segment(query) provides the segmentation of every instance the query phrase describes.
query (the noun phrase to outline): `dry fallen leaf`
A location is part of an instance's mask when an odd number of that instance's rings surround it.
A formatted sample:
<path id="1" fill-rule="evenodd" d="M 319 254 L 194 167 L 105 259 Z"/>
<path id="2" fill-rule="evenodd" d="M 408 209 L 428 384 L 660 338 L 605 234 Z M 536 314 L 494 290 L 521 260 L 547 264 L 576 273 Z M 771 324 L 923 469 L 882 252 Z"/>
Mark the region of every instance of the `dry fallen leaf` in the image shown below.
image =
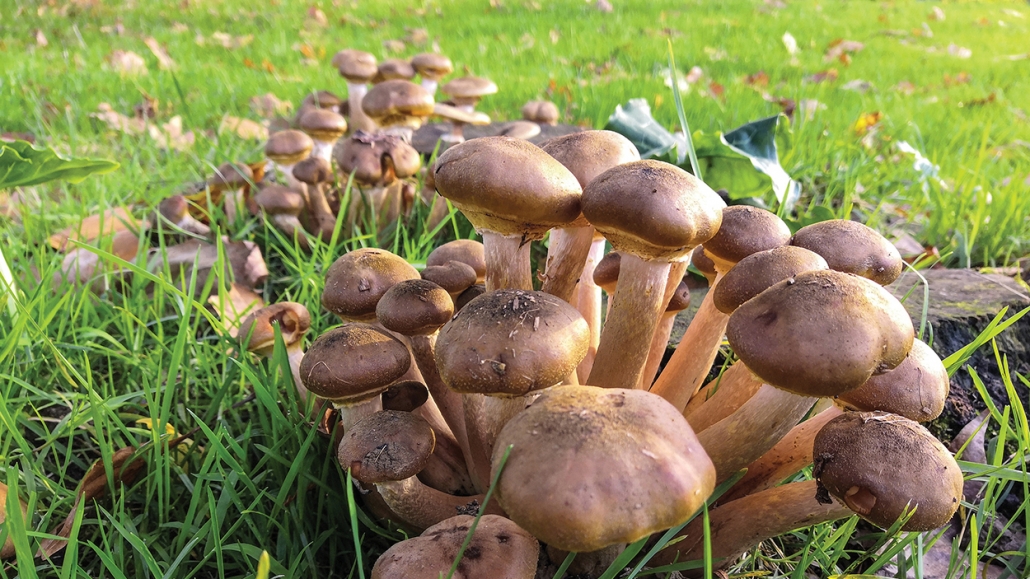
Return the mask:
<path id="1" fill-rule="evenodd" d="M 815 84 L 825 82 L 831 82 L 836 81 L 839 75 L 838 71 L 835 69 L 830 69 L 805 76 L 803 80 L 806 83 L 813 83 Z"/>
<path id="2" fill-rule="evenodd" d="M 382 44 L 384 48 L 387 52 L 394 53 L 400 53 L 406 50 L 406 44 L 401 40 L 393 39 L 383 40 Z"/>
<path id="3" fill-rule="evenodd" d="M 843 56 L 860 51 L 864 49 L 864 44 L 860 42 L 842 39 L 838 39 L 830 43 L 827 51 L 824 56 L 824 62 L 830 62 L 841 59 Z"/>
<path id="4" fill-rule="evenodd" d="M 151 37 L 144 38 L 144 43 L 150 50 L 158 60 L 159 68 L 164 69 L 171 69 L 175 67 L 175 63 L 174 61 L 167 52 L 165 48 L 161 46 L 155 38 Z"/>
<path id="5" fill-rule="evenodd" d="M 758 71 L 758 72 L 748 75 L 744 78 L 743 82 L 747 85 L 757 89 L 768 86 L 769 82 L 769 75 L 764 71 Z"/>
<path id="6" fill-rule="evenodd" d="M 796 40 L 789 32 L 785 32 L 782 37 L 782 41 L 789 55 L 796 55 L 799 51 L 798 45 Z"/>
<path id="7" fill-rule="evenodd" d="M 826 105 L 815 99 L 804 99 L 798 104 L 798 109 L 801 117 L 808 121 L 813 120 L 817 111 L 827 109 Z"/>
<path id="8" fill-rule="evenodd" d="M 957 45 L 953 43 L 950 43 L 947 48 L 947 53 L 952 56 L 963 59 L 967 59 L 971 57 L 972 53 L 971 49 L 965 48 Z"/>
<path id="9" fill-rule="evenodd" d="M 0 482 L 0 523 L 4 522 L 6 518 L 8 488 L 6 484 Z M 0 559 L 6 559 L 15 556 L 15 547 L 12 539 L 9 536 L 6 541 L 0 546 Z M 23 520 L 28 520 L 28 507 L 24 500 L 19 500 L 21 506 L 22 516 Z"/>
<path id="10" fill-rule="evenodd" d="M 148 72 L 145 61 L 140 55 L 130 51 L 118 50 L 114 50 L 108 56 L 107 60 L 113 70 L 124 76 L 129 76 L 144 75 Z"/>
<path id="11" fill-rule="evenodd" d="M 190 29 L 187 25 L 181 22 L 174 22 L 171 28 L 171 31 L 176 34 L 181 34 L 186 32 Z"/>
<path id="12" fill-rule="evenodd" d="M 208 303 L 212 305 L 222 321 L 223 327 L 230 337 L 237 338 L 239 327 L 244 318 L 252 312 L 265 307 L 264 299 L 257 293 L 241 284 L 233 282 L 228 289 L 220 288 L 218 295 L 213 295 L 208 298 Z"/>
<path id="13" fill-rule="evenodd" d="M 867 92 L 872 89 L 872 85 L 867 81 L 859 79 L 851 80 L 840 88 L 844 90 L 849 90 L 858 92 L 863 93 Z"/>
<path id="14" fill-rule="evenodd" d="M 316 6 L 312 6 L 307 9 L 305 19 L 305 26 L 310 27 L 314 26 L 319 27 L 327 27 L 329 23 L 327 16 L 321 9 Z"/>
<path id="15" fill-rule="evenodd" d="M 195 136 L 193 131 L 189 131 L 183 132 L 182 121 L 181 115 L 173 117 L 166 123 L 159 125 L 151 124 L 147 126 L 148 133 L 160 148 L 171 150 L 182 151 L 192 147 L 195 142 Z"/>
<path id="16" fill-rule="evenodd" d="M 430 39 L 428 30 L 424 28 L 415 28 L 413 29 L 409 28 L 405 30 L 407 33 L 403 40 L 408 44 L 419 47 L 424 46 Z"/>
<path id="17" fill-rule="evenodd" d="M 265 118 L 272 118 L 288 114 L 293 110 L 293 105 L 291 102 L 278 99 L 277 96 L 270 92 L 263 95 L 255 96 L 250 99 L 250 106 L 252 111 L 259 116 Z"/>
<path id="18" fill-rule="evenodd" d="M 916 87 L 910 81 L 904 80 L 898 83 L 894 88 L 894 90 L 901 93 L 905 95 L 912 95 L 916 91 Z"/>
<path id="19" fill-rule="evenodd" d="M 131 118 L 118 112 L 113 110 L 110 104 L 103 102 L 98 105 L 98 111 L 90 114 L 90 116 L 104 122 L 109 128 L 132 135 L 142 134 L 147 128 L 147 122 L 141 118 Z"/>
<path id="20" fill-rule="evenodd" d="M 613 7 L 611 3 L 607 0 L 596 0 L 595 9 L 603 13 L 610 13 L 613 11 Z"/>
<path id="21" fill-rule="evenodd" d="M 235 37 L 229 34 L 222 32 L 214 32 L 211 36 L 211 40 L 216 43 L 227 49 L 237 49 L 249 45 L 253 40 L 254 36 L 251 34 Z M 197 44 L 203 45 L 205 42 L 202 35 L 198 35 L 197 40 Z"/>
<path id="22" fill-rule="evenodd" d="M 221 134 L 228 131 L 234 133 L 238 136 L 245 139 L 253 139 L 263 141 L 268 139 L 269 133 L 268 129 L 263 125 L 251 120 L 225 115 L 222 119 L 217 132 Z"/>
<path id="23" fill-rule="evenodd" d="M 725 90 L 724 86 L 719 83 L 715 81 L 710 81 L 708 87 L 709 92 L 712 97 L 721 101 L 725 101 Z"/>
<path id="24" fill-rule="evenodd" d="M 954 76 L 946 73 L 943 78 L 943 82 L 945 87 L 967 84 L 970 82 L 971 78 L 967 72 L 963 71 Z"/>
<path id="25" fill-rule="evenodd" d="M 68 227 L 52 235 L 47 239 L 52 247 L 60 251 L 65 251 L 75 246 L 68 243 L 72 240 L 92 244 L 101 237 L 112 235 L 121 231 L 136 231 L 147 228 L 149 224 L 145 221 L 141 223 L 124 207 L 118 207 L 113 209 L 109 209 L 98 215 L 91 215 L 83 219 L 76 225 Z"/>
<path id="26" fill-rule="evenodd" d="M 197 277 L 196 288 L 198 292 L 203 288 L 209 275 L 216 275 L 221 283 L 227 284 L 233 281 L 251 289 L 264 282 L 268 275 L 268 271 L 258 246 L 251 241 L 229 241 L 223 238 L 223 245 L 226 269 L 220 273 L 214 270 L 218 262 L 218 249 L 215 245 L 197 240 L 192 240 L 176 245 L 166 247 L 164 253 L 152 251 L 148 265 L 149 270 L 156 273 L 163 272 L 166 264 L 172 274 L 173 281 L 185 285 L 189 280 L 196 261 Z"/>
<path id="27" fill-rule="evenodd" d="M 927 16 L 928 19 L 932 21 L 944 21 L 946 18 L 945 12 L 939 6 L 934 6 L 931 11 Z"/>
<path id="28" fill-rule="evenodd" d="M 884 116 L 880 111 L 875 111 L 871 113 L 864 113 L 858 118 L 853 126 L 855 133 L 859 135 L 864 135 L 877 126 Z"/>
<path id="29" fill-rule="evenodd" d="M 37 46 L 42 47 L 46 47 L 49 43 L 47 38 L 41 29 L 34 29 L 34 39 Z"/>
<path id="30" fill-rule="evenodd" d="M 166 438 L 175 443 L 175 454 L 174 461 L 178 466 L 186 468 L 186 459 L 195 442 L 192 439 L 181 435 L 174 426 L 169 422 L 164 423 L 164 433 L 160 433 L 155 430 L 153 424 L 153 420 L 148 417 L 136 419 L 135 423 L 142 425 L 149 429 L 157 435 L 157 438 Z"/>

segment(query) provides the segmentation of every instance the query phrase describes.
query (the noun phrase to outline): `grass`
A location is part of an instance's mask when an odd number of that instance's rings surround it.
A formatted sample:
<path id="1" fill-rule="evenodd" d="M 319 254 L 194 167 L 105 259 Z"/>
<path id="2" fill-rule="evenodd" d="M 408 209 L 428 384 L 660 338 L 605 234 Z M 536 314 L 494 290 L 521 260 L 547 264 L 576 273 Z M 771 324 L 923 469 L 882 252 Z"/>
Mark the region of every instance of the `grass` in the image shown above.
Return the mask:
<path id="1" fill-rule="evenodd" d="M 75 185 L 61 183 L 23 192 L 31 201 L 18 220 L 0 221 L 0 238 L 21 292 L 16 315 L 0 315 L 0 478 L 30 504 L 28 521 L 12 513 L 2 530 L 20 545 L 18 563 L 0 568 L 4 577 L 241 577 L 254 575 L 265 551 L 271 576 L 360 577 L 379 553 L 403 534 L 374 525 L 345 498 L 348 487 L 327 439 L 299 425 L 285 359 L 265 363 L 237 354 L 199 298 L 147 272 L 140 261 L 126 290 L 100 298 L 31 281 L 32 270 L 48 281 L 61 259 L 44 245 L 48 235 L 103 207 L 129 203 L 152 204 L 229 159 L 257 160 L 263 143 L 216 131 L 224 114 L 256 120 L 249 98 L 270 92 L 293 103 L 315 88 L 346 92 L 327 60 L 346 45 L 391 57 L 384 43 L 427 30 L 430 44 L 407 43 L 398 54 L 407 57 L 436 43 L 461 67 L 496 80 L 502 91 L 483 105 L 495 118 L 513 118 L 524 101 L 545 96 L 560 104 L 566 121 L 601 127 L 616 105 L 636 96 L 648 99 L 659 122 L 671 128 L 680 122 L 662 75 L 670 39 L 682 74 L 698 64 L 706 78 L 682 95 L 691 128 L 713 133 L 781 110 L 761 94 L 823 104 L 811 120 L 797 117 L 791 150 L 781 152 L 782 165 L 803 184 L 802 217 L 822 207 L 841 217 L 850 212 L 886 232 L 902 229 L 946 255 L 947 263 L 1007 265 L 1028 252 L 1030 203 L 1025 180 L 1030 176 L 1029 61 L 1005 58 L 1029 51 L 1030 8 L 1023 2 L 943 3 L 946 20 L 928 21 L 928 3 L 794 2 L 781 9 L 757 2 L 618 2 L 609 15 L 584 2 L 430 2 L 322 3 L 328 25 L 304 29 L 310 4 L 283 1 L 270 7 L 234 0 L 175 3 L 8 2 L 0 6 L 0 130 L 26 132 L 64 152 L 117 159 L 122 169 Z M 883 572 L 883 564 L 918 565 L 919 557 L 904 546 L 929 547 L 933 537 L 912 535 L 883 542 L 887 559 L 849 544 L 855 522 L 825 526 L 781 540 L 784 551 L 758 550 L 740 564 L 740 573 L 771 566 L 799 578 L 811 564 L 827 572 Z M 984 502 L 966 506 L 982 560 L 1017 557 L 995 552 L 997 537 L 988 524 L 997 504 L 1014 491 L 1027 495 L 1026 455 L 1030 434 L 1012 383 L 1010 409 L 992 408 L 991 467 L 963 466 L 988 484 Z M 298 251 L 265 225 L 252 219 L 227 233 L 256 241 L 273 270 L 263 297 L 298 301 L 310 306 L 315 336 L 335 323 L 317 305 L 325 269 L 340 253 L 376 242 L 369 236 L 318 246 L 311 255 Z M 108 464 L 118 449 L 132 445 L 147 466 L 136 482 L 108 489 L 108 497 L 75 514 L 69 546 L 50 561 L 30 559 L 36 545 L 72 511 L 78 482 L 98 458 Z M 104 102 L 126 115 L 147 96 L 156 100 L 160 124 L 179 114 L 197 141 L 183 151 L 161 149 L 151 138 L 112 131 L 91 115 Z M 392 250 L 417 264 L 442 237 L 468 234 L 463 221 L 448 222 L 439 237 L 423 230 L 419 213 L 393 236 Z M 123 78 L 106 61 L 115 48 L 143 55 L 149 74 Z M 939 167 L 939 179 L 920 180 L 911 156 L 898 153 L 897 142 L 907 141 Z M 823 57 L 836 38 L 864 42 L 849 65 Z M 163 71 L 143 41 L 152 35 L 178 65 Z M 212 38 L 217 31 L 254 38 L 240 48 L 224 48 Z M 878 111 L 883 114 L 872 136 L 855 133 L 858 118 Z M 805 83 L 806 76 L 833 68 L 840 74 L 836 82 Z M 780 38 L 789 31 L 801 49 L 793 63 Z M 757 89 L 743 80 L 761 70 L 769 81 Z M 872 83 L 865 93 L 841 88 L 854 79 Z M 968 60 L 947 54 L 950 45 L 973 50 Z M 1013 518 L 1030 527 L 1026 506 Z"/>

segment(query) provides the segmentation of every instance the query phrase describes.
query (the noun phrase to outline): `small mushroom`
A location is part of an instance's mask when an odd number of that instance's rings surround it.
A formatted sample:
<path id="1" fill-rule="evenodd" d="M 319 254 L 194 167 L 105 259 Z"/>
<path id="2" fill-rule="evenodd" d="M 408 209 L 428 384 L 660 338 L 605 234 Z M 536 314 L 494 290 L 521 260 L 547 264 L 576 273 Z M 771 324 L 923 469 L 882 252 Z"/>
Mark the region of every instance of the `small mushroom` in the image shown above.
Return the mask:
<path id="1" fill-rule="evenodd" d="M 541 125 L 553 126 L 556 125 L 559 117 L 559 113 L 557 105 L 550 101 L 529 101 L 523 106 L 521 111 L 523 119 Z"/>
<path id="2" fill-rule="evenodd" d="M 246 317 L 241 324 L 237 335 L 244 349 L 267 358 L 272 357 L 275 341 L 275 328 L 278 327 L 286 347 L 293 380 L 302 401 L 306 401 L 308 392 L 300 376 L 300 365 L 304 356 L 303 345 L 303 336 L 310 330 L 310 313 L 302 304 L 291 302 L 280 302 L 255 311 Z"/>
<path id="3" fill-rule="evenodd" d="M 443 86 L 440 90 L 449 97 L 456 106 L 470 113 L 474 112 L 476 106 L 482 97 L 498 93 L 498 87 L 494 82 L 484 78 L 472 76 L 466 76 L 452 80 Z"/>
<path id="4" fill-rule="evenodd" d="M 427 117 L 434 113 L 434 98 L 422 87 L 407 80 L 388 80 L 374 86 L 362 99 L 363 112 L 374 121 L 383 133 L 398 136 L 406 142 L 410 144 L 413 131 L 421 127 Z"/>
<path id="5" fill-rule="evenodd" d="M 378 84 L 390 80 L 401 80 L 410 81 L 416 76 L 416 71 L 411 62 L 404 59 L 395 58 L 385 60 L 378 64 L 376 76 L 372 79 L 372 84 Z"/>
<path id="6" fill-rule="evenodd" d="M 421 86 L 431 95 L 435 95 L 440 80 L 453 72 L 453 65 L 450 59 L 444 55 L 436 53 L 420 53 L 412 58 L 411 64 L 414 68 L 421 78 Z"/>
<path id="7" fill-rule="evenodd" d="M 476 283 L 480 284 L 484 283 L 486 272 L 486 263 L 484 246 L 481 242 L 469 239 L 458 239 L 439 246 L 428 255 L 426 261 L 426 266 L 438 266 L 445 265 L 450 261 L 455 261 L 466 264 L 472 267 L 476 274 Z"/>
<path id="8" fill-rule="evenodd" d="M 367 84 L 378 72 L 377 62 L 375 56 L 366 52 L 350 49 L 346 49 L 334 54 L 331 63 L 347 81 L 350 119 L 350 127 L 352 131 L 374 131 L 376 127 L 375 123 L 364 113 L 361 102 L 368 91 Z"/>
<path id="9" fill-rule="evenodd" d="M 899 251 L 892 243 L 874 230 L 860 223 L 847 220 L 829 220 L 806 226 L 796 232 L 791 241 L 792 245 L 806 248 L 819 254 L 825 258 L 831 269 L 861 276 L 872 280 L 881 285 L 888 285 L 900 276 L 903 264 Z"/>
<path id="10" fill-rule="evenodd" d="M 325 108 L 316 108 L 303 114 L 299 120 L 299 128 L 312 138 L 314 146 L 310 156 L 321 158 L 327 162 L 331 161 L 331 154 L 336 141 L 346 133 L 348 126 L 345 118 L 332 110 Z"/>
<path id="11" fill-rule="evenodd" d="M 489 116 L 478 111 L 470 113 L 457 107 L 442 103 L 435 103 L 432 116 L 438 117 L 450 122 L 452 130 L 440 136 L 441 146 L 441 151 L 451 146 L 465 141 L 464 134 L 464 126 L 469 125 L 481 126 L 490 124 L 491 120 Z"/>
<path id="12" fill-rule="evenodd" d="M 305 132 L 294 130 L 285 130 L 271 134 L 266 144 L 265 154 L 272 162 L 276 170 L 282 173 L 286 185 L 292 189 L 301 189 L 300 182 L 293 177 L 293 168 L 295 164 L 308 157 L 314 146 L 314 142 Z"/>
<path id="13" fill-rule="evenodd" d="M 302 195 L 284 186 L 273 184 L 265 187 L 255 196 L 255 201 L 261 210 L 269 219 L 274 226 L 285 234 L 289 240 L 295 240 L 301 248 L 305 249 L 309 248 L 309 243 L 303 226 L 299 220 L 299 216 L 306 206 Z"/>
<path id="14" fill-rule="evenodd" d="M 329 162 L 320 157 L 311 156 L 295 165 L 292 172 L 293 177 L 302 184 L 307 194 L 308 206 L 312 216 L 314 229 L 312 233 L 328 244 L 334 232 L 337 217 L 332 213 L 325 194 L 324 185 L 331 177 L 331 168 Z"/>
<path id="15" fill-rule="evenodd" d="M 205 237 L 211 234 L 210 227 L 194 218 L 189 212 L 189 202 L 183 194 L 166 197 L 159 203 L 158 210 L 159 219 L 154 220 L 159 223 L 166 223 L 185 232 Z"/>

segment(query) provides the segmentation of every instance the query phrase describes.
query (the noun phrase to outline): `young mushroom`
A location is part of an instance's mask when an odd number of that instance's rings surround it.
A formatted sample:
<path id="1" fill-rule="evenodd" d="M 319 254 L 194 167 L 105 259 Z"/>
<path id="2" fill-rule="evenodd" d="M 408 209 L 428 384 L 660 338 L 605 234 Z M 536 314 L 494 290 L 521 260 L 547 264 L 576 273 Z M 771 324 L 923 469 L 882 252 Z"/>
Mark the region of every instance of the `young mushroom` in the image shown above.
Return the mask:
<path id="1" fill-rule="evenodd" d="M 455 261 L 466 264 L 472 267 L 476 274 L 476 279 L 474 283 L 482 284 L 485 280 L 486 274 L 486 267 L 485 249 L 481 242 L 470 239 L 458 239 L 440 245 L 427 256 L 426 263 L 427 267 L 445 265 L 451 261 Z"/>
<path id="2" fill-rule="evenodd" d="M 900 276 L 904 264 L 899 252 L 892 243 L 874 230 L 860 223 L 847 220 L 830 220 L 813 224 L 802 228 L 795 233 L 791 241 L 792 245 L 805 248 L 817 253 L 825 258 L 831 269 L 865 277 L 881 285 L 888 285 Z"/>
<path id="3" fill-rule="evenodd" d="M 310 248 L 305 229 L 299 219 L 300 214 L 306 207 L 304 197 L 299 193 L 281 185 L 272 184 L 265 187 L 258 192 L 254 199 L 259 208 L 269 219 L 274 226 L 286 235 L 288 240 L 295 240 L 302 249 Z"/>
<path id="4" fill-rule="evenodd" d="M 311 213 L 313 229 L 312 233 L 324 242 L 328 243 L 332 236 L 336 222 L 336 217 L 331 210 L 324 189 L 324 184 L 330 180 L 332 175 L 330 163 L 321 157 L 311 156 L 295 165 L 292 172 L 293 177 L 303 185 L 303 189 L 306 193 L 308 208 Z"/>
<path id="5" fill-rule="evenodd" d="M 472 76 L 466 76 L 451 80 L 439 90 L 450 97 L 455 106 L 469 113 L 474 112 L 476 104 L 484 97 L 498 92 L 498 86 L 493 82 L 484 78 Z"/>
<path id="6" fill-rule="evenodd" d="M 216 168 L 215 175 L 208 179 L 207 183 L 213 202 L 218 199 L 222 202 L 226 218 L 229 223 L 235 223 L 237 217 L 242 215 L 245 205 L 244 195 L 254 181 L 254 174 L 247 165 L 235 163 L 223 163 Z"/>
<path id="7" fill-rule="evenodd" d="M 441 118 L 451 123 L 451 130 L 440 136 L 441 146 L 441 152 L 451 146 L 465 141 L 463 128 L 467 125 L 482 126 L 490 124 L 491 120 L 489 116 L 478 111 L 470 113 L 457 107 L 442 103 L 435 103 L 432 116 Z"/>
<path id="8" fill-rule="evenodd" d="M 307 400 L 308 392 L 300 376 L 300 365 L 304 356 L 303 337 L 310 328 L 310 313 L 302 304 L 291 302 L 280 302 L 255 311 L 246 317 L 241 324 L 237 335 L 242 347 L 248 351 L 267 358 L 272 358 L 275 341 L 275 328 L 278 327 L 284 342 L 294 383 L 303 403 Z"/>
<path id="9" fill-rule="evenodd" d="M 550 101 L 529 101 L 522 107 L 521 111 L 523 119 L 541 125 L 553 126 L 557 124 L 559 113 L 557 105 Z"/>
<path id="10" fill-rule="evenodd" d="M 300 189 L 302 184 L 293 177 L 293 168 L 295 164 L 308 157 L 314 146 L 314 142 L 305 132 L 294 130 L 284 130 L 272 134 L 267 141 L 265 148 L 265 153 L 269 160 L 273 163 L 276 170 L 282 173 L 285 184 L 292 189 Z"/>
<path id="11" fill-rule="evenodd" d="M 158 206 L 157 212 L 160 218 L 154 221 L 161 224 L 169 224 L 174 227 L 185 232 L 205 237 L 211 234 L 210 227 L 194 218 L 190 213 L 190 203 L 185 196 L 180 194 L 162 199 Z"/>
<path id="12" fill-rule="evenodd" d="M 346 79 L 348 88 L 348 101 L 350 117 L 349 125 L 352 131 L 374 131 L 376 127 L 375 123 L 365 114 L 362 108 L 362 100 L 368 91 L 367 84 L 378 72 L 377 62 L 375 56 L 366 52 L 350 49 L 345 49 L 335 54 L 331 61 L 333 66 L 337 67 L 340 75 Z"/>
<path id="13" fill-rule="evenodd" d="M 362 99 L 363 112 L 377 124 L 381 132 L 398 136 L 407 143 L 411 142 L 413 131 L 421 127 L 427 117 L 434 113 L 434 99 L 424 88 L 407 80 L 388 80 L 374 86 Z"/>
<path id="14" fill-rule="evenodd" d="M 372 84 L 379 84 L 386 81 L 393 80 L 401 80 L 410 81 L 416 76 L 416 71 L 410 61 L 402 59 L 395 58 L 385 60 L 378 64 L 376 76 L 372 79 Z"/>
<path id="15" fill-rule="evenodd" d="M 444 77 L 453 72 L 453 65 L 451 61 L 447 56 L 436 53 L 420 53 L 412 58 L 411 63 L 415 70 L 421 78 L 421 86 L 431 95 L 435 95 L 438 86 L 438 82 Z"/>
<path id="16" fill-rule="evenodd" d="M 313 139 L 314 145 L 311 156 L 323 159 L 327 162 L 331 161 L 332 150 L 336 142 L 346 133 L 348 126 L 345 118 L 332 110 L 325 108 L 315 108 L 303 114 L 299 120 L 299 128 Z"/>

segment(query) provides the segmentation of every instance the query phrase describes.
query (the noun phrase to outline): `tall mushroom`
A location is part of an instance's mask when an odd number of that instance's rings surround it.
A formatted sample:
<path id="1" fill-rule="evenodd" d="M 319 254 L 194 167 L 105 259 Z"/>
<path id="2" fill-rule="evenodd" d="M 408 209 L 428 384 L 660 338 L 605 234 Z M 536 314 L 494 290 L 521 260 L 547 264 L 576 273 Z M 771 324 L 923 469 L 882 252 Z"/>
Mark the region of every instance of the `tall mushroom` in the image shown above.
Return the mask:
<path id="1" fill-rule="evenodd" d="M 324 184 L 330 180 L 332 174 L 330 164 L 321 157 L 311 156 L 295 165 L 292 172 L 294 178 L 301 183 L 306 194 L 309 209 L 314 223 L 313 233 L 324 242 L 328 243 L 335 229 L 336 217 L 331 210 L 324 189 Z"/>
<path id="2" fill-rule="evenodd" d="M 498 92 L 498 87 L 492 80 L 473 76 L 466 76 L 452 80 L 443 86 L 440 90 L 449 97 L 456 106 L 470 113 L 474 112 L 476 104 L 484 97 Z"/>
<path id="3" fill-rule="evenodd" d="M 325 108 L 314 108 L 301 116 L 299 120 L 299 128 L 312 138 L 314 145 L 311 156 L 321 158 L 327 162 L 331 160 L 332 151 L 336 141 L 346 133 L 348 126 L 345 118 L 332 110 Z"/>
<path id="4" fill-rule="evenodd" d="M 272 134 L 266 143 L 265 154 L 273 164 L 276 170 L 282 173 L 286 185 L 293 189 L 300 189 L 301 185 L 293 176 L 293 168 L 295 164 L 308 157 L 314 146 L 314 142 L 305 132 L 294 130 L 284 130 Z"/>
<path id="5" fill-rule="evenodd" d="M 435 95 L 438 86 L 438 82 L 444 77 L 453 72 L 453 65 L 451 61 L 447 56 L 437 53 L 420 53 L 412 58 L 411 63 L 421 78 L 421 86 L 431 95 Z"/>
<path id="6" fill-rule="evenodd" d="M 378 126 L 381 132 L 398 136 L 406 142 L 410 144 L 413 131 L 421 127 L 427 117 L 434 113 L 434 99 L 424 88 L 407 80 L 387 80 L 374 86 L 362 99 L 362 109 Z"/>
<path id="7" fill-rule="evenodd" d="M 250 186 L 254 179 L 253 173 L 247 165 L 235 163 L 223 163 L 216 168 L 215 175 L 208 179 L 207 184 L 213 200 L 221 200 L 227 220 L 231 225 L 244 210 L 244 191 Z"/>
<path id="8" fill-rule="evenodd" d="M 374 55 L 366 52 L 350 49 L 345 49 L 335 54 L 332 59 L 332 65 L 337 68 L 341 76 L 346 79 L 348 88 L 348 99 L 350 118 L 350 127 L 352 131 L 374 131 L 376 127 L 374 122 L 365 114 L 361 106 L 362 100 L 368 91 L 367 84 L 378 72 L 377 61 Z"/>

